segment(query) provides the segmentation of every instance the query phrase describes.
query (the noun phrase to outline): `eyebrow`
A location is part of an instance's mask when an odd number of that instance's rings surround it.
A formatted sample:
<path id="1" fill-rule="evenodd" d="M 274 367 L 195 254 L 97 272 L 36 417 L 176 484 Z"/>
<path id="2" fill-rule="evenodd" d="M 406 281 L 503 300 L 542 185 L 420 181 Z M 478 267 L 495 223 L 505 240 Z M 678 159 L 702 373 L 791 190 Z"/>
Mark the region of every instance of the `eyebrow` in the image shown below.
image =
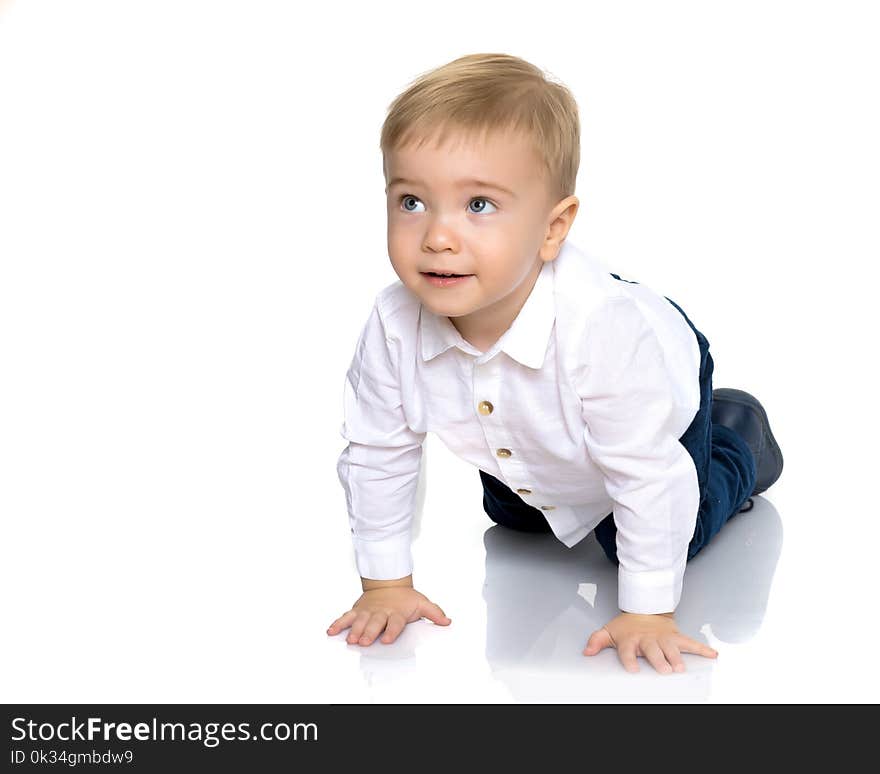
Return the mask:
<path id="1" fill-rule="evenodd" d="M 457 187 L 474 186 L 485 188 L 492 188 L 502 192 L 516 199 L 516 194 L 512 191 L 498 184 L 487 181 L 472 178 L 459 180 L 455 184 Z M 388 187 L 390 188 L 398 184 L 415 185 L 425 185 L 418 181 L 413 181 L 400 177 L 395 177 L 390 182 Z"/>

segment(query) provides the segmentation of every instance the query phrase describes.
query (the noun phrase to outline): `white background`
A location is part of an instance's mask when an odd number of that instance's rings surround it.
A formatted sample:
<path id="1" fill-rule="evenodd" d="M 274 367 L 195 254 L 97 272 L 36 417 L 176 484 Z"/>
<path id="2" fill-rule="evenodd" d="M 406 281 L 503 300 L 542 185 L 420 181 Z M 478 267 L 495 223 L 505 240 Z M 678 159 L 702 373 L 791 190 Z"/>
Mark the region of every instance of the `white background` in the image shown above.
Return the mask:
<path id="1" fill-rule="evenodd" d="M 880 180 L 877 4 L 866 2 L 414 3 L 148 2 L 18 2 L 0 2 L 0 517 L 2 521 L 0 699 L 5 702 L 483 702 L 628 700 L 800 702 L 876 701 L 877 579 L 880 532 L 877 496 L 877 277 Z M 586 542 L 569 555 L 563 545 L 501 536 L 490 547 L 478 473 L 428 435 L 415 551 L 415 581 L 454 621 L 448 628 L 418 621 L 394 645 L 351 646 L 324 631 L 361 594 L 338 476 L 343 378 L 377 291 L 396 279 L 387 257 L 379 134 L 388 104 L 416 75 L 467 53 L 495 51 L 522 56 L 562 80 L 576 95 L 582 118 L 581 209 L 568 238 L 618 271 L 674 299 L 712 343 L 716 385 L 748 389 L 764 403 L 785 456 L 784 476 L 735 527 L 733 520 L 686 577 L 685 631 L 718 647 L 717 662 L 688 656 L 686 675 L 625 674 L 611 649 L 591 659 L 579 655 L 591 631 L 613 614 L 615 575 Z M 561 598 L 559 616 L 540 616 Z"/>

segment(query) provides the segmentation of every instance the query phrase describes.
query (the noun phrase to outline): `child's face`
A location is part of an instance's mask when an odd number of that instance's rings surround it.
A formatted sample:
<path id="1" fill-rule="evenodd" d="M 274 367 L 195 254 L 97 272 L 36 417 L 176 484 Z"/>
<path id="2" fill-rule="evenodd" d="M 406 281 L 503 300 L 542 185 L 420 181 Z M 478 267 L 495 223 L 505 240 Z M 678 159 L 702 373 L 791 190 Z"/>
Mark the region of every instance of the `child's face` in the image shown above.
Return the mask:
<path id="1" fill-rule="evenodd" d="M 493 341 L 507 329 L 530 293 L 544 261 L 554 260 L 577 211 L 578 200 L 572 196 L 557 202 L 550 193 L 543 166 L 528 140 L 521 135 L 494 133 L 482 144 L 453 134 L 442 148 L 433 142 L 397 149 L 386 158 L 388 249 L 393 268 L 405 286 L 436 314 L 448 316 L 465 338 Z M 430 282 L 425 273 L 431 271 L 471 275 L 453 284 L 439 286 Z M 472 181 L 478 180 L 507 188 L 507 192 Z"/>

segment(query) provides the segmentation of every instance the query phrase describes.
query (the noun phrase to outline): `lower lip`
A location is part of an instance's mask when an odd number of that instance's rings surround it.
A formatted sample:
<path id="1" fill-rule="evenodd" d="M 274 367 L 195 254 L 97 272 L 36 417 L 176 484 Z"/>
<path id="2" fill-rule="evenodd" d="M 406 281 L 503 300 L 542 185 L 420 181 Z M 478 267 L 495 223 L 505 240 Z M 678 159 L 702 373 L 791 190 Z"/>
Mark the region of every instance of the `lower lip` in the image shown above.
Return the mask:
<path id="1" fill-rule="evenodd" d="M 474 275 L 465 275 L 457 277 L 441 277 L 423 273 L 423 275 L 430 284 L 436 287 L 446 287 L 460 284 Z"/>

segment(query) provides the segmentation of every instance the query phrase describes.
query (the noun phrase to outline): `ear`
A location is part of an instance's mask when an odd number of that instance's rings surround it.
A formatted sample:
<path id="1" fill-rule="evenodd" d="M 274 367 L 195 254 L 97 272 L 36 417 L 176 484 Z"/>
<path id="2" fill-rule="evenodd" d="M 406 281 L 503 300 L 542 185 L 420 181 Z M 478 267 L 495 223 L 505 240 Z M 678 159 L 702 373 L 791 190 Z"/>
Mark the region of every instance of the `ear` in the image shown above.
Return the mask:
<path id="1" fill-rule="evenodd" d="M 554 260 L 557 256 L 562 245 L 570 229 L 579 208 L 579 200 L 573 195 L 565 198 L 553 207 L 548 218 L 547 231 L 544 242 L 540 249 L 540 256 L 542 260 L 547 261 Z"/>

